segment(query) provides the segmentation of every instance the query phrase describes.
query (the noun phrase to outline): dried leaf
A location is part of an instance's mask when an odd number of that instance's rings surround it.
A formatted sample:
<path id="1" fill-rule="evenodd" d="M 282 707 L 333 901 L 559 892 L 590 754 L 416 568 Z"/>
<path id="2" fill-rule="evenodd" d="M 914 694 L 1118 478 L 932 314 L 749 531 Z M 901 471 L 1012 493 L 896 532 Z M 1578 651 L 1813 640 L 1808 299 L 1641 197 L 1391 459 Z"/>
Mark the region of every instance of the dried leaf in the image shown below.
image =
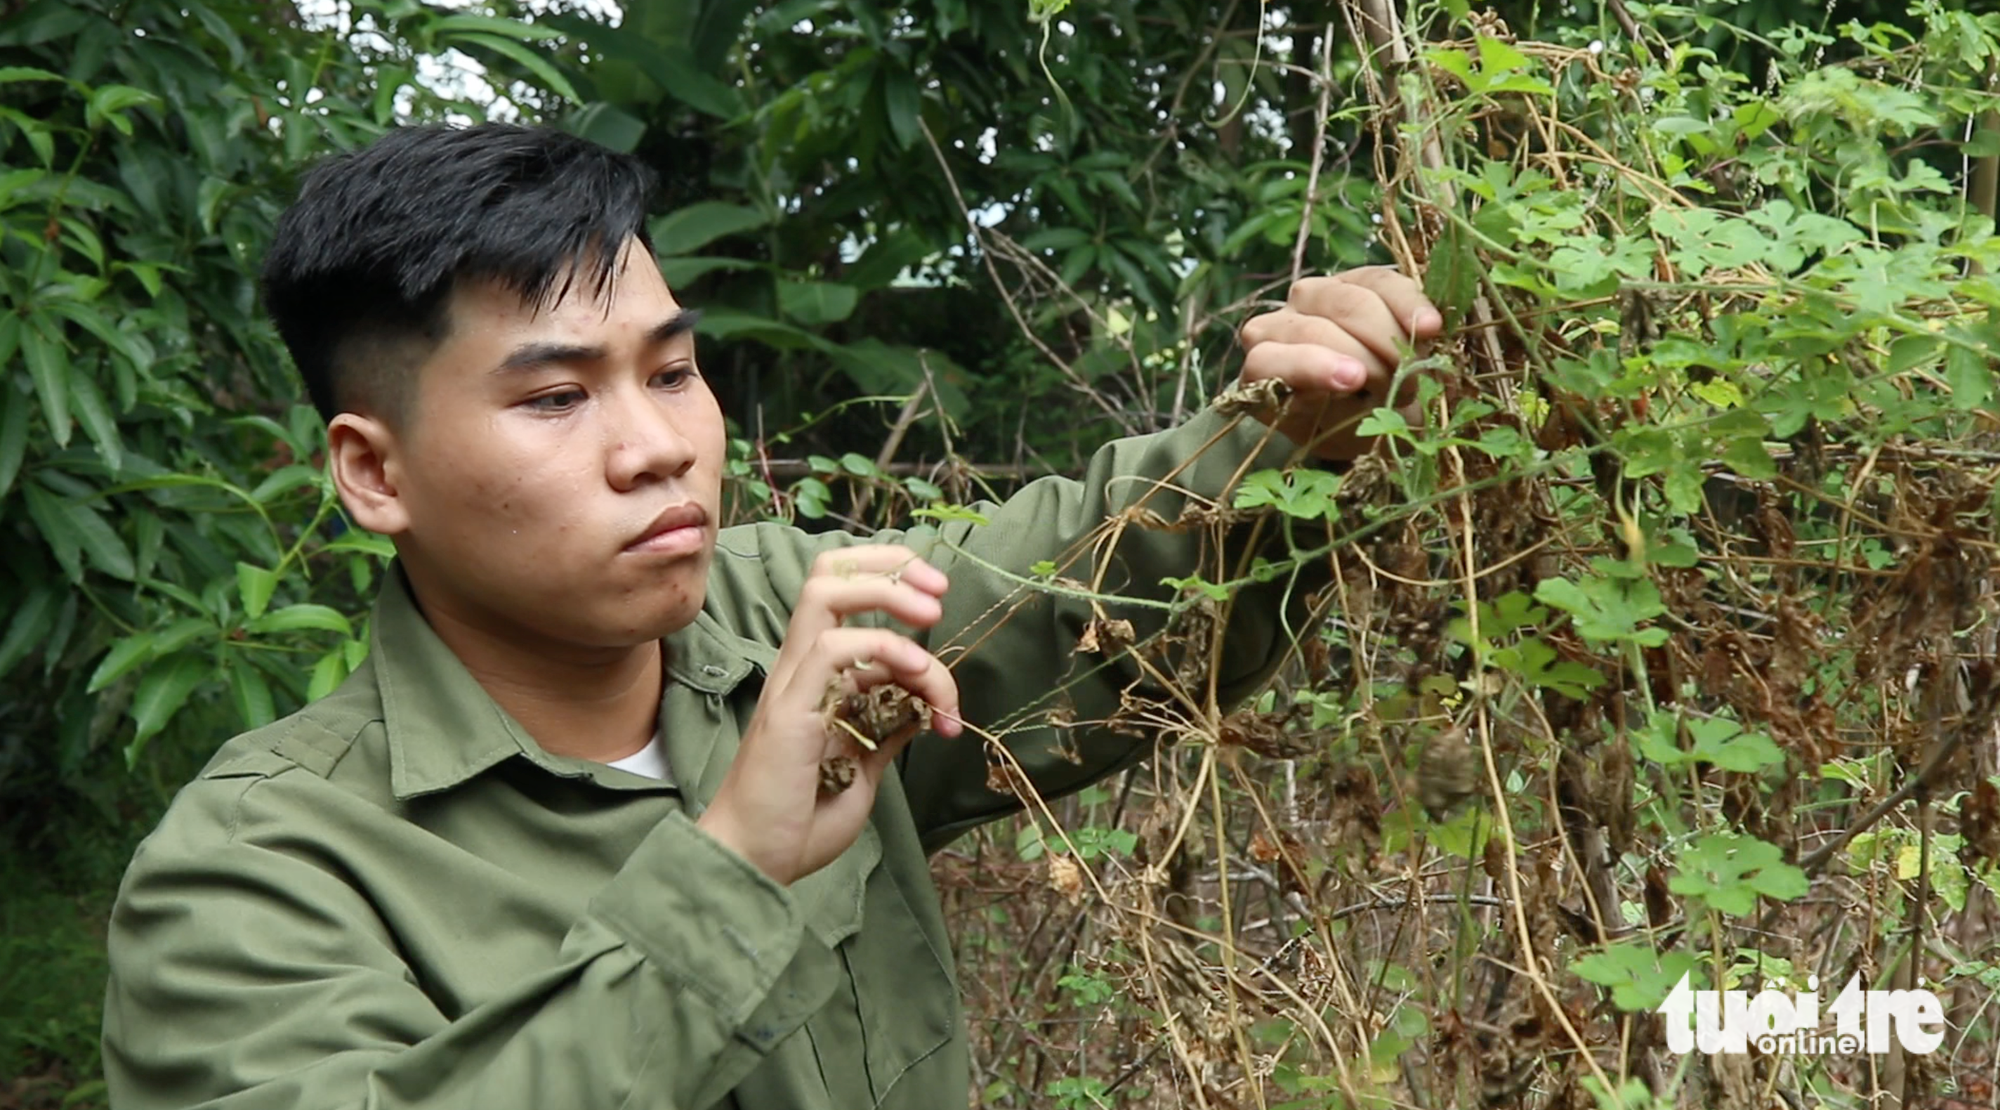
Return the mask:
<path id="1" fill-rule="evenodd" d="M 1115 654 L 1130 646 L 1135 640 L 1135 629 L 1129 620 L 1117 619 L 1093 618 L 1087 624 L 1077 643 L 1076 649 L 1079 653 L 1102 654 Z"/>

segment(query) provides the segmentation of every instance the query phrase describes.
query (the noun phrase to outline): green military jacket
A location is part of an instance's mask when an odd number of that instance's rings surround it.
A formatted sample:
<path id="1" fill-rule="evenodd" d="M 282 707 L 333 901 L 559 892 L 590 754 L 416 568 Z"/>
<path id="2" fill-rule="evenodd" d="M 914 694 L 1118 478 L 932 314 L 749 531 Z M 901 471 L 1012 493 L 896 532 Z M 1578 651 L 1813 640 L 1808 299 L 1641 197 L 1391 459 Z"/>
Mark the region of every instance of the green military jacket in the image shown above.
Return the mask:
<path id="1" fill-rule="evenodd" d="M 546 753 L 490 698 L 428 626 L 397 571 L 387 576 L 372 618 L 370 658 L 332 695 L 224 745 L 135 854 L 111 918 L 104 1060 L 114 1107 L 708 1108 L 836 1110 L 965 1106 L 970 1066 L 951 950 L 926 855 L 958 833 L 1013 810 L 1013 798 L 991 791 L 982 743 L 921 736 L 882 784 L 871 825 L 837 862 L 784 888 L 693 824 L 732 760 L 815 554 L 855 539 L 761 523 L 721 531 L 703 613 L 665 643 L 668 676 L 659 713 L 670 781 Z M 1082 721 L 1107 717 L 1138 670 L 1071 651 L 1090 614 L 1087 602 L 1021 591 L 1016 580 L 1042 559 L 1062 559 L 1103 520 L 1140 497 L 1226 427 L 1212 410 L 1169 432 L 1113 442 L 1096 453 L 1084 480 L 1041 479 L 976 521 L 943 526 L 924 554 L 953 577 L 931 645 L 979 643 L 954 669 L 970 722 L 1009 722 L 1062 686 Z M 1140 759 L 1148 749 L 1131 737 L 1077 728 L 1059 750 L 1052 728 L 1017 730 L 1006 741 L 1044 793 L 1071 791 Z M 1241 593 L 1225 635 L 1223 690 L 1243 694 L 1276 664 L 1303 589 L 1280 581 Z M 1196 569 L 1204 531 L 1124 530 L 1103 591 L 1161 599 L 1160 578 Z M 1172 480 L 1176 488 L 1215 498 L 1239 472 L 1283 464 L 1292 445 L 1247 420 Z M 1172 521 L 1186 499 L 1161 492 L 1146 503 Z M 1157 628 L 1158 610 L 1133 607 L 1118 616 Z"/>

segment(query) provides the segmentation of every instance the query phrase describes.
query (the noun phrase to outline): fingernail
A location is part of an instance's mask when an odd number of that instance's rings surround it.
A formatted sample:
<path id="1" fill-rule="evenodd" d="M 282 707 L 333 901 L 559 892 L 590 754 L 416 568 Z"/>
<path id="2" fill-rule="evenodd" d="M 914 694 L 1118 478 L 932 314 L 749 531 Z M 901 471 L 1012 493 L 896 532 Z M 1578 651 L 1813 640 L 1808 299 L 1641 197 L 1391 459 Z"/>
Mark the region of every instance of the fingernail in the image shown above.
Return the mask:
<path id="1" fill-rule="evenodd" d="M 1367 375 L 1366 367 L 1357 360 L 1344 356 L 1335 359 L 1333 375 L 1333 384 L 1335 389 L 1350 390 L 1358 388 L 1365 383 Z"/>
<path id="2" fill-rule="evenodd" d="M 1432 308 L 1425 308 L 1420 310 L 1416 316 L 1415 323 L 1416 330 L 1420 332 L 1438 330 L 1442 328 L 1443 319 L 1440 313 Z"/>

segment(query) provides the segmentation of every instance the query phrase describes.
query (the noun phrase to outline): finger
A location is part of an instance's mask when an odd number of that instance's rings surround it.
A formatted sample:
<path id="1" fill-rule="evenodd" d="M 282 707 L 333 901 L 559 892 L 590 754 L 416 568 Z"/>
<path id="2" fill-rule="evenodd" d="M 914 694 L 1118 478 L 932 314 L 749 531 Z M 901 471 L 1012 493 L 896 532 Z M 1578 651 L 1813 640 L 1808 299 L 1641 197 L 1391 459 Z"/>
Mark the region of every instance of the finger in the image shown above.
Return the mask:
<path id="1" fill-rule="evenodd" d="M 942 595 L 949 583 L 944 573 L 926 562 L 909 547 L 892 544 L 857 544 L 824 551 L 816 556 L 808 576 L 827 575 L 837 577 L 851 577 L 867 574 L 878 574 L 904 581 L 934 595 Z"/>
<path id="2" fill-rule="evenodd" d="M 1372 289 L 1362 285 L 1333 279 L 1306 279 L 1293 287 L 1289 312 L 1276 314 L 1270 326 L 1271 338 L 1294 342 L 1313 341 L 1300 336 L 1303 329 L 1315 321 L 1329 321 L 1373 350 L 1377 356 L 1393 365 L 1415 339 L 1408 329 L 1408 319 L 1399 320 L 1388 303 Z"/>
<path id="3" fill-rule="evenodd" d="M 839 626 L 845 618 L 871 612 L 880 612 L 911 626 L 928 627 L 942 615 L 942 601 L 935 595 L 904 582 L 877 575 L 847 578 L 820 576 L 809 578 L 801 589 L 787 637 L 814 636 L 828 628 Z"/>
<path id="4" fill-rule="evenodd" d="M 1438 337 L 1443 327 L 1443 316 L 1426 296 L 1417 282 L 1391 266 L 1357 268 L 1338 276 L 1337 280 L 1372 291 L 1385 305 L 1399 325 L 1415 343 Z"/>
<path id="5" fill-rule="evenodd" d="M 1296 392 L 1340 395 L 1357 395 L 1388 380 L 1391 371 L 1369 348 L 1350 338 L 1343 342 L 1344 349 L 1317 342 L 1263 342 L 1253 347 L 1245 354 L 1242 376 L 1246 382 L 1276 379 L 1284 382 Z"/>
<path id="6" fill-rule="evenodd" d="M 1349 326 L 1324 316 L 1289 311 L 1252 321 L 1244 327 L 1245 334 L 1255 337 L 1260 345 L 1270 343 L 1320 346 L 1328 349 L 1347 361 L 1336 361 L 1337 368 L 1327 380 L 1316 384 L 1316 389 L 1346 393 L 1366 387 L 1365 378 L 1373 371 L 1383 368 L 1392 370 L 1401 360 L 1392 342 L 1380 339 L 1371 344 L 1363 335 L 1371 331 L 1380 336 L 1382 329 L 1393 327 L 1384 307 L 1376 302 L 1374 319 Z M 1368 294 L 1360 291 L 1359 296 L 1373 298 Z"/>
<path id="7" fill-rule="evenodd" d="M 854 673 L 854 683 L 859 693 L 892 683 L 909 692 L 913 699 L 921 702 L 930 709 L 929 730 L 945 738 L 955 738 L 963 733 L 964 727 L 960 708 L 959 693 L 953 673 L 940 661 L 932 657 L 921 674 L 893 673 L 877 667 Z M 911 728 L 896 734 L 880 738 L 877 752 L 897 750 L 921 729 Z"/>
<path id="8" fill-rule="evenodd" d="M 789 646 L 808 647 L 819 634 L 842 623 L 847 617 L 878 611 L 913 627 L 929 627 L 943 615 L 940 599 L 949 583 L 946 576 L 905 548 L 893 545 L 859 545 L 827 552 L 817 557 L 797 600 L 772 678 L 777 679 L 795 665 L 796 651 Z"/>
<path id="9" fill-rule="evenodd" d="M 771 669 L 771 684 L 776 687 L 788 684 L 804 657 L 825 634 L 842 627 L 848 618 L 877 612 L 913 628 L 929 628 L 942 616 L 942 602 L 932 594 L 879 574 L 845 578 L 832 575 L 818 575 L 808 578 L 801 590 L 776 661 Z"/>

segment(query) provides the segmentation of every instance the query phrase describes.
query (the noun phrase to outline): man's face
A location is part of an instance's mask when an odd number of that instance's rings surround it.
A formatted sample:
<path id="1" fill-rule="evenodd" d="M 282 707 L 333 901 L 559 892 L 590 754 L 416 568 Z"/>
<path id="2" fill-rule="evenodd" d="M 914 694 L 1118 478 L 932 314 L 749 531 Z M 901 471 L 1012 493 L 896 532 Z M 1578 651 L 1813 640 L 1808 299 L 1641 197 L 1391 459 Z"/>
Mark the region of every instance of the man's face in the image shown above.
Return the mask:
<path id="1" fill-rule="evenodd" d="M 524 305 L 516 294 L 488 283 L 462 282 L 449 301 L 450 333 L 423 365 L 398 450 L 385 462 L 385 477 L 396 490 L 407 528 L 395 538 L 427 608 L 448 607 L 452 616 L 497 633 L 530 635 L 588 647 L 624 647 L 656 639 L 689 624 L 701 609 L 716 530 L 726 430 L 714 395 L 695 369 L 693 335 L 649 254 L 635 242 L 625 245 L 607 297 L 576 288 L 553 306 Z"/>

